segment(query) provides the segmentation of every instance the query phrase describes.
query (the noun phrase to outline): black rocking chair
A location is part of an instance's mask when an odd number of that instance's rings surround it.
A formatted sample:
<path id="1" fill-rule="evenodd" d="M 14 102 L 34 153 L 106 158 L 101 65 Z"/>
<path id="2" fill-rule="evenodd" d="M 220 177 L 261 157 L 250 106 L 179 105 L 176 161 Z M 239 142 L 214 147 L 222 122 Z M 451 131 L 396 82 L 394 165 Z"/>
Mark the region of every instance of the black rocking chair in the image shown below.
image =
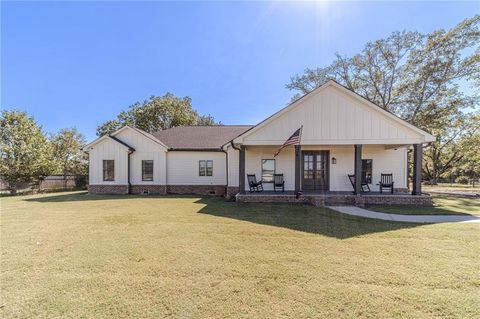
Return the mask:
<path id="1" fill-rule="evenodd" d="M 366 180 L 362 178 L 361 185 L 361 191 L 364 192 L 369 192 L 371 191 L 369 186 Z M 355 176 L 353 173 L 352 175 L 348 174 L 347 174 L 351 184 L 355 191 Z"/>
<path id="2" fill-rule="evenodd" d="M 263 190 L 263 186 L 262 181 L 257 182 L 256 177 L 254 174 L 247 174 L 247 178 L 251 194 L 253 192 L 262 192 Z"/>
<path id="3" fill-rule="evenodd" d="M 277 188 L 281 188 L 281 191 L 284 192 L 284 183 L 285 185 L 284 176 L 283 174 L 274 174 L 274 192 L 275 190 L 276 192 Z"/>
<path id="4" fill-rule="evenodd" d="M 379 183 L 379 189 L 381 194 L 383 190 L 384 189 L 390 189 L 390 193 L 392 193 L 393 195 L 394 189 L 393 174 L 381 174 L 381 179 Z"/>

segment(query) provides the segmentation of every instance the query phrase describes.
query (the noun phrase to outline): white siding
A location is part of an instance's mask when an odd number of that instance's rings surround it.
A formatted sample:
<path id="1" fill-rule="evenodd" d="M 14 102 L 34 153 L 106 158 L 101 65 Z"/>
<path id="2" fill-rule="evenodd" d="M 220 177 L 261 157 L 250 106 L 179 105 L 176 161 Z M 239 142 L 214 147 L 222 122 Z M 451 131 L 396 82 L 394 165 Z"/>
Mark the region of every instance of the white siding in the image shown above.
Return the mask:
<path id="1" fill-rule="evenodd" d="M 408 144 L 424 142 L 425 137 L 419 133 L 387 116 L 380 111 L 361 101 L 346 94 L 333 86 L 328 87 L 299 101 L 297 105 L 292 107 L 265 125 L 253 130 L 243 138 L 243 145 L 280 145 L 296 130 L 303 125 L 302 145 L 375 144 Z M 242 142 L 242 138 L 238 138 L 238 142 Z"/>
<path id="2" fill-rule="evenodd" d="M 278 149 L 277 147 L 247 146 L 245 160 L 245 174 L 255 174 L 257 179 L 260 180 L 262 175 L 262 169 L 261 165 L 262 159 L 275 159 L 275 171 L 279 174 L 283 173 L 285 182 L 285 190 L 294 190 L 295 174 L 294 166 L 295 164 L 293 147 L 286 148 L 276 157 L 273 156 Z M 273 184 L 269 183 L 264 183 L 264 190 L 273 190 Z M 248 182 L 245 175 L 245 182 L 246 188 L 248 191 Z"/>
<path id="3" fill-rule="evenodd" d="M 230 146 L 227 151 L 228 155 L 228 186 L 234 187 L 238 187 L 239 185 L 239 151 Z"/>
<path id="4" fill-rule="evenodd" d="M 226 155 L 222 152 L 178 151 L 171 151 L 167 153 L 167 181 L 168 185 L 226 185 Z M 199 176 L 199 160 L 213 160 L 213 176 Z"/>
<path id="5" fill-rule="evenodd" d="M 130 157 L 130 175 L 132 185 L 166 185 L 166 149 L 162 146 L 136 131 L 131 129 L 126 129 L 115 136 L 119 139 L 135 149 L 135 152 L 132 153 Z M 142 160 L 154 160 L 154 176 L 153 181 L 142 181 Z"/>
<path id="6" fill-rule="evenodd" d="M 392 149 L 386 150 L 384 146 L 367 145 L 363 147 L 362 154 L 362 159 L 372 159 L 372 183 L 370 187 L 372 191 L 378 191 L 378 183 L 381 173 L 392 173 L 394 178 L 395 188 L 407 188 L 406 180 L 407 164 L 407 152 L 406 148 Z M 328 150 L 330 153 L 329 164 L 330 162 L 330 191 L 354 191 L 346 174 L 354 174 L 354 149 L 353 145 L 338 145 L 336 146 L 302 146 L 302 150 Z M 278 148 L 276 147 L 252 146 L 248 146 L 246 153 L 246 174 L 255 174 L 259 181 L 261 177 L 261 159 L 274 159 L 273 155 Z M 285 189 L 290 191 L 294 190 L 294 184 L 295 180 L 294 167 L 295 163 L 293 147 L 288 147 L 281 152 L 276 158 L 276 173 L 283 173 L 285 181 Z M 272 190 L 272 184 L 265 184 L 265 190 Z M 331 157 L 336 157 L 336 164 L 331 164 Z M 246 190 L 248 190 L 248 182 L 245 180 Z"/>
<path id="7" fill-rule="evenodd" d="M 89 185 L 125 185 L 128 183 L 127 178 L 127 148 L 117 142 L 110 139 L 106 139 L 93 146 L 89 151 Z M 114 160 L 114 167 L 115 181 L 103 181 L 103 160 Z"/>

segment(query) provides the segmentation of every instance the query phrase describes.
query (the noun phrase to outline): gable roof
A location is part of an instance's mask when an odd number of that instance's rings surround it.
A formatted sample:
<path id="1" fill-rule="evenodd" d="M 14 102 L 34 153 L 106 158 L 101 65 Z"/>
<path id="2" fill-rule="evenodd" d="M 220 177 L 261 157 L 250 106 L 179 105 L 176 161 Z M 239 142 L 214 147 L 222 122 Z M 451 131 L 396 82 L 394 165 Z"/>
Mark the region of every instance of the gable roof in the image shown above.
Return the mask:
<path id="1" fill-rule="evenodd" d="M 136 151 L 135 150 L 135 149 L 126 143 L 120 140 L 114 136 L 110 135 L 103 135 L 90 143 L 83 147 L 84 152 L 88 152 L 90 148 L 99 143 L 106 140 L 112 140 L 118 143 L 127 149 L 127 151 L 132 152 Z"/>
<path id="2" fill-rule="evenodd" d="M 345 94 L 367 106 L 374 111 L 379 113 L 406 128 L 424 137 L 425 142 L 430 142 L 436 139 L 430 134 L 409 123 L 390 112 L 369 101 L 351 90 L 333 80 L 330 80 L 319 87 L 297 99 L 269 117 L 239 135 L 232 140 L 232 142 L 242 142 L 244 138 L 267 126 L 276 119 L 300 105 L 308 98 L 317 94 L 329 87 L 335 87 Z"/>
<path id="3" fill-rule="evenodd" d="M 152 134 L 152 135 L 173 150 L 220 150 L 223 145 L 246 131 L 252 127 L 251 125 L 213 125 L 211 126 L 180 126 L 156 132 Z"/>

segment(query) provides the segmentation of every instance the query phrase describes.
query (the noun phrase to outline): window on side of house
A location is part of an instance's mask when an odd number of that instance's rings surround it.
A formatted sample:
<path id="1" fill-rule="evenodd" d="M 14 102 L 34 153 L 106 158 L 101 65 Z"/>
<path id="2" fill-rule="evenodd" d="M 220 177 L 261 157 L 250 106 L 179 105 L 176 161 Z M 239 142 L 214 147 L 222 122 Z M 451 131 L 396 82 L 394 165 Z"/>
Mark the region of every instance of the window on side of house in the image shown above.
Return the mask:
<path id="1" fill-rule="evenodd" d="M 142 181 L 153 181 L 153 160 L 142 160 Z"/>
<path id="2" fill-rule="evenodd" d="M 199 163 L 199 176 L 213 176 L 213 160 L 200 160 Z"/>
<path id="3" fill-rule="evenodd" d="M 261 180 L 264 182 L 272 182 L 274 181 L 275 167 L 275 159 L 262 159 L 262 173 Z"/>
<path id="4" fill-rule="evenodd" d="M 207 160 L 206 163 L 206 176 L 213 176 L 213 160 Z"/>
<path id="5" fill-rule="evenodd" d="M 106 181 L 114 181 L 115 178 L 114 173 L 114 160 L 103 160 L 103 180 Z"/>
<path id="6" fill-rule="evenodd" d="M 372 159 L 362 159 L 362 180 L 367 182 L 369 184 L 373 183 L 372 182 Z"/>

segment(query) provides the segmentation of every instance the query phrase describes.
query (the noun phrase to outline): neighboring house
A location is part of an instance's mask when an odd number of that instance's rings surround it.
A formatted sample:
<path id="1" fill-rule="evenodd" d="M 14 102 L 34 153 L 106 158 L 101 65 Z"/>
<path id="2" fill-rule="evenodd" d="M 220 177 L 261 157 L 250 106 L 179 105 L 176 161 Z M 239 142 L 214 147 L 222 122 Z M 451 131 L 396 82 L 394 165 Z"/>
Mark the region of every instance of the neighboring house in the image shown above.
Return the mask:
<path id="1" fill-rule="evenodd" d="M 373 191 L 377 190 L 381 173 L 393 174 L 396 192 L 407 192 L 407 148 L 414 147 L 414 181 L 413 194 L 421 194 L 421 164 L 423 144 L 434 141 L 434 137 L 379 107 L 333 81 L 330 81 L 299 99 L 255 126 L 187 126 L 173 128 L 150 134 L 135 128 L 125 127 L 108 136 L 104 136 L 87 145 L 84 150 L 90 154 L 89 189 L 90 193 L 167 193 L 234 194 L 249 191 L 246 174 L 255 174 L 258 180 L 263 180 L 265 190 L 272 190 L 271 178 L 274 172 L 284 174 L 285 191 L 322 192 L 355 192 L 360 194 L 360 181 L 354 191 L 347 174 L 364 177 Z M 274 158 L 278 149 L 299 127 L 303 127 L 300 145 L 286 147 Z"/>

